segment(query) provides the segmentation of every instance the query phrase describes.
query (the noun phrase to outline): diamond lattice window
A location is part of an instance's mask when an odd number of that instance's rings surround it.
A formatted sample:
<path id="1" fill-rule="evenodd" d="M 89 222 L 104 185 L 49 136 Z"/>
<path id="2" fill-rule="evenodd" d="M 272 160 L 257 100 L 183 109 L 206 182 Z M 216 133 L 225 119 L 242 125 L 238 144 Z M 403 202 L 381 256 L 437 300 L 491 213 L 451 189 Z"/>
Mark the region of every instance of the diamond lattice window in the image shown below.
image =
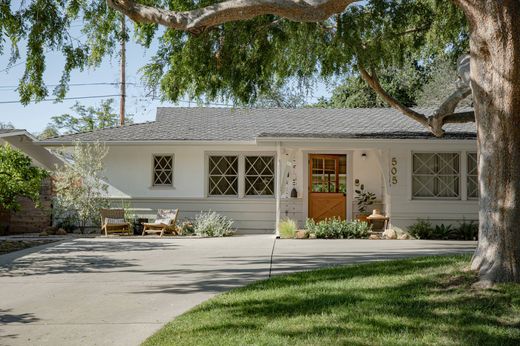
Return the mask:
<path id="1" fill-rule="evenodd" d="M 412 189 L 412 194 L 414 198 L 460 198 L 460 162 L 458 153 L 413 153 L 413 160 Z"/>
<path id="2" fill-rule="evenodd" d="M 274 156 L 245 156 L 245 195 L 250 196 L 270 196 L 274 195 Z"/>
<path id="3" fill-rule="evenodd" d="M 478 198 L 479 196 L 478 176 L 477 155 L 476 153 L 468 153 L 467 156 L 467 194 L 468 198 Z"/>
<path id="4" fill-rule="evenodd" d="M 238 156 L 209 156 L 209 195 L 216 196 L 238 196 Z"/>
<path id="5" fill-rule="evenodd" d="M 173 186 L 173 156 L 169 155 L 154 155 L 153 162 L 153 186 Z"/>

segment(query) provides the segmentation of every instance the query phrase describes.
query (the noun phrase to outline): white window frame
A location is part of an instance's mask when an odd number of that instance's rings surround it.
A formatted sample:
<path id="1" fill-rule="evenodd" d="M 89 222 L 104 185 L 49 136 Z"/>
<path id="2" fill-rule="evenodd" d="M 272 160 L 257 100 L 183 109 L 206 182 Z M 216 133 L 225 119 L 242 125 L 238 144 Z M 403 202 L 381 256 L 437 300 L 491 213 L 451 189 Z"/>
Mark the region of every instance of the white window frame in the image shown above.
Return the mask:
<path id="1" fill-rule="evenodd" d="M 459 201 L 463 200 L 463 193 L 462 187 L 463 174 L 465 177 L 465 172 L 462 172 L 462 156 L 461 152 L 457 151 L 424 151 L 411 151 L 410 158 L 410 195 L 411 200 L 438 200 L 455 201 Z M 458 187 L 459 192 L 457 197 L 448 197 L 426 196 L 423 197 L 419 196 L 414 196 L 413 186 L 414 176 L 414 154 L 457 154 L 459 162 Z"/>
<path id="2" fill-rule="evenodd" d="M 159 189 L 164 188 L 169 189 L 174 188 L 175 179 L 175 155 L 172 153 L 154 153 L 151 157 L 151 188 L 155 189 Z M 156 185 L 155 182 L 155 159 L 156 157 L 160 157 L 162 156 L 171 157 L 172 161 L 171 176 L 171 184 L 162 184 Z"/>
<path id="3" fill-rule="evenodd" d="M 243 154 L 244 166 L 244 174 L 243 178 L 244 186 L 244 197 L 275 197 L 276 189 L 276 155 L 269 155 L 271 154 L 264 155 L 253 153 L 255 154 Z M 265 194 L 261 195 L 257 194 L 247 194 L 247 178 L 250 176 L 256 177 L 256 179 L 260 178 L 263 175 L 247 175 L 246 168 L 246 161 L 248 157 L 252 157 L 261 158 L 266 157 L 272 159 L 273 168 L 272 169 L 272 194 Z"/>
<path id="4" fill-rule="evenodd" d="M 206 156 L 206 161 L 205 179 L 206 191 L 206 196 L 209 197 L 234 198 L 237 198 L 240 194 L 240 173 L 241 169 L 240 164 L 240 156 L 235 153 L 212 153 Z M 210 172 L 209 173 L 210 166 L 209 162 L 211 157 L 220 157 L 228 156 L 237 157 L 237 189 L 236 194 L 216 195 L 210 194 L 209 186 Z"/>
<path id="5" fill-rule="evenodd" d="M 479 198 L 478 183 L 479 185 L 478 178 L 478 156 L 477 152 L 473 151 L 468 151 L 464 153 L 465 155 L 466 165 L 465 169 L 466 185 L 466 191 L 467 200 L 478 200 Z M 469 196 L 468 189 L 469 184 L 468 184 L 470 175 L 471 176 L 475 176 L 477 179 L 476 184 L 477 182 L 477 197 Z M 469 169 L 469 163 L 468 165 L 470 155 L 475 155 L 476 157 L 476 162 L 477 174 L 469 174 L 468 167 Z"/>
<path id="6" fill-rule="evenodd" d="M 276 185 L 277 169 L 277 157 L 276 152 L 272 151 L 210 151 L 205 153 L 205 160 L 204 189 L 206 198 L 233 199 L 274 199 L 276 195 L 277 183 Z M 238 156 L 238 195 L 210 195 L 209 190 L 209 160 L 211 156 Z M 272 156 L 274 160 L 274 188 L 273 195 L 245 195 L 245 156 Z"/>

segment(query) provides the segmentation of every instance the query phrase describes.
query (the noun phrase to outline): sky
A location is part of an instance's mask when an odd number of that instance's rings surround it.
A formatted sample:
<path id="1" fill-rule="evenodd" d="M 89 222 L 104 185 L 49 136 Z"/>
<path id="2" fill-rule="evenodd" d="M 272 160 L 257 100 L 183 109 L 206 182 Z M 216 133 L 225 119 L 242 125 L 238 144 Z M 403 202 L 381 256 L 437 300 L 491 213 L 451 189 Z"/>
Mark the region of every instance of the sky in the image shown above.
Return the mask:
<path id="1" fill-rule="evenodd" d="M 34 134 L 41 132 L 50 121 L 51 117 L 71 112 L 70 108 L 77 101 L 86 106 L 99 104 L 103 98 L 96 98 L 77 100 L 65 100 L 59 103 L 48 101 L 34 103 L 24 106 L 18 102 L 19 98 L 16 88 L 24 72 L 25 58 L 23 46 L 24 42 L 20 42 L 20 49 L 22 53 L 21 59 L 8 69 L 9 55 L 9 49 L 4 49 L 4 54 L 0 56 L 0 122 L 13 124 L 15 128 L 25 129 Z M 155 52 L 154 45 L 147 50 L 141 46 L 130 42 L 127 46 L 126 82 L 131 84 L 127 85 L 126 112 L 134 115 L 134 122 L 142 122 L 154 120 L 156 108 L 160 106 L 196 106 L 196 104 L 185 101 L 175 104 L 168 102 L 163 103 L 147 96 L 141 82 L 139 69 L 146 64 Z M 71 74 L 70 84 L 95 83 L 119 83 L 119 61 L 116 56 L 113 60 L 105 59 L 99 68 L 94 70 L 74 71 Z M 66 98 L 110 95 L 119 95 L 119 85 L 92 85 L 90 86 L 71 86 Z M 44 82 L 49 85 L 57 84 L 61 76 L 64 60 L 60 53 L 51 53 L 47 54 Z M 322 96 L 330 94 L 324 84 L 318 84 L 306 101 L 311 102 Z M 81 39 L 81 25 L 77 25 L 71 29 L 72 35 Z M 119 110 L 119 97 L 115 96 L 114 109 Z M 48 98 L 53 98 L 51 86 Z M 4 103 L 12 101 L 15 103 Z"/>

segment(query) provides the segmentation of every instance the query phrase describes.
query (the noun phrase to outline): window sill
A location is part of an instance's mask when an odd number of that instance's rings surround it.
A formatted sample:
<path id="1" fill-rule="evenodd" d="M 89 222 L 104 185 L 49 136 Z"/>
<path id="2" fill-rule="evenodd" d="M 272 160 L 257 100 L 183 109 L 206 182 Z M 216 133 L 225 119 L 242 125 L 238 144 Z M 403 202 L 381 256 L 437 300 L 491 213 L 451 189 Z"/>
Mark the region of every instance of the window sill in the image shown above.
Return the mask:
<path id="1" fill-rule="evenodd" d="M 452 203 L 471 202 L 478 202 L 478 199 L 469 199 L 465 200 L 458 198 L 460 199 L 446 198 L 412 198 L 408 201 L 415 202 L 439 202 Z"/>
<path id="2" fill-rule="evenodd" d="M 149 186 L 148 189 L 151 190 L 175 190 L 175 186 Z"/>
<path id="3" fill-rule="evenodd" d="M 243 197 L 237 196 L 236 196 L 216 195 L 209 195 L 205 198 L 212 199 L 222 199 L 241 200 L 254 200 L 254 199 L 258 200 L 262 200 L 275 199 L 275 196 L 241 196 Z"/>

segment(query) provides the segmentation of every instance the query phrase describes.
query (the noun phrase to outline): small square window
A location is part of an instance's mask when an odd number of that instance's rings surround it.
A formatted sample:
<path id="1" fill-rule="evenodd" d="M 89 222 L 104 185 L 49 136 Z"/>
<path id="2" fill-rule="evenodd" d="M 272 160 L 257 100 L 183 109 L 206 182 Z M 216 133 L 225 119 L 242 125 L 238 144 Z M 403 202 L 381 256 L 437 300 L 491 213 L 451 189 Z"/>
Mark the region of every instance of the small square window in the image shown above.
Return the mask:
<path id="1" fill-rule="evenodd" d="M 153 160 L 153 186 L 173 186 L 173 155 L 154 155 Z"/>

